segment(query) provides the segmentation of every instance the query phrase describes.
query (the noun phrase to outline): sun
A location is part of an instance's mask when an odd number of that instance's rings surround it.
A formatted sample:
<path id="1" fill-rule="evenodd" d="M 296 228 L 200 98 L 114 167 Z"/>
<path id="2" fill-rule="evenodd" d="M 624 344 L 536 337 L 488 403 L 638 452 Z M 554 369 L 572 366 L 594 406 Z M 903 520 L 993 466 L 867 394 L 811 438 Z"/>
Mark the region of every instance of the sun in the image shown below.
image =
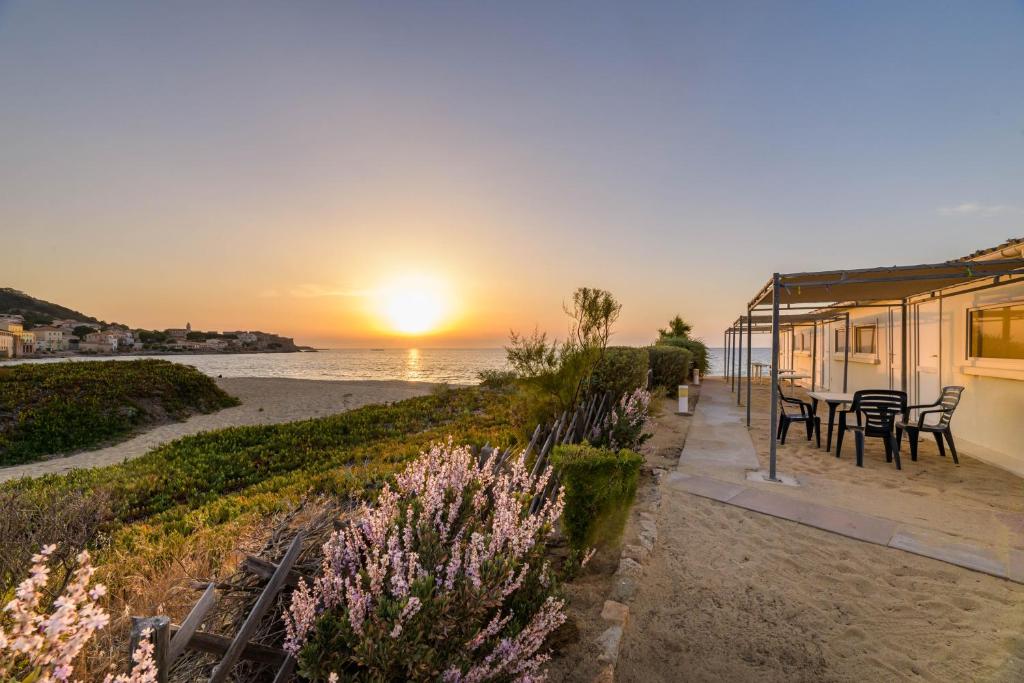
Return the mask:
<path id="1" fill-rule="evenodd" d="M 442 302 L 436 294 L 427 291 L 397 290 L 387 294 L 385 298 L 385 314 L 392 328 L 397 332 L 405 334 L 423 334 L 434 330 L 440 322 L 442 311 Z"/>
<path id="2" fill-rule="evenodd" d="M 449 301 L 443 283 L 435 278 L 405 275 L 378 289 L 377 313 L 384 325 L 394 333 L 412 336 L 428 334 L 436 331 L 442 326 L 449 311 Z"/>

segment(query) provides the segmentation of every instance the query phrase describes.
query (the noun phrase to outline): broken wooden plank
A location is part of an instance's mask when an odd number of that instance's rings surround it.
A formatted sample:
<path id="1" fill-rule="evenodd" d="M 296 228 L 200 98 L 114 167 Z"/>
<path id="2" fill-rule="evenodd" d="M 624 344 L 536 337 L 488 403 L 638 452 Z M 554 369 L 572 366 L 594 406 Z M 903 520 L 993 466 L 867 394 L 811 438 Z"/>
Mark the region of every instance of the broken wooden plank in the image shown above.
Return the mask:
<path id="1" fill-rule="evenodd" d="M 242 563 L 243 569 L 265 580 L 269 580 L 273 575 L 276 570 L 278 565 L 266 559 L 250 555 L 245 558 Z M 286 586 L 293 587 L 297 586 L 305 577 L 299 572 L 293 570 L 288 573 L 285 583 Z"/>
<path id="2" fill-rule="evenodd" d="M 287 653 L 283 650 L 255 643 L 246 643 L 239 659 L 273 666 L 281 666 L 287 657 Z M 233 640 L 225 636 L 197 631 L 193 635 L 188 644 L 188 649 L 218 655 L 225 655 Z M 175 626 L 170 629 L 175 632 Z"/>
<path id="3" fill-rule="evenodd" d="M 214 668 L 210 678 L 210 683 L 223 683 L 227 678 L 266 611 L 272 606 L 278 592 L 284 587 L 288 573 L 298 558 L 304 533 L 300 531 L 293 540 L 282 560 L 236 635 L 220 663 Z"/>
<path id="4" fill-rule="evenodd" d="M 190 640 L 199 627 L 209 611 L 217 603 L 217 596 L 215 584 L 211 583 L 177 630 L 173 638 L 171 638 L 168 654 L 168 666 L 172 665 L 184 652 L 188 645 Z"/>

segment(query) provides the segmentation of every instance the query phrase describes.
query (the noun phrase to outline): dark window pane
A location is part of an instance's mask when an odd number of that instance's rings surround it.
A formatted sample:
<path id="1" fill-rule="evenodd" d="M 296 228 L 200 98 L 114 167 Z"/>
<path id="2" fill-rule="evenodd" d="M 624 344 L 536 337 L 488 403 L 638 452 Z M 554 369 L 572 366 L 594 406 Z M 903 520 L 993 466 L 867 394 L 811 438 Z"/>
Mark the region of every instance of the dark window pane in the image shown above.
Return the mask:
<path id="1" fill-rule="evenodd" d="M 986 358 L 1024 359 L 1024 305 L 1007 306 L 974 311 L 970 312 L 970 357 Z"/>

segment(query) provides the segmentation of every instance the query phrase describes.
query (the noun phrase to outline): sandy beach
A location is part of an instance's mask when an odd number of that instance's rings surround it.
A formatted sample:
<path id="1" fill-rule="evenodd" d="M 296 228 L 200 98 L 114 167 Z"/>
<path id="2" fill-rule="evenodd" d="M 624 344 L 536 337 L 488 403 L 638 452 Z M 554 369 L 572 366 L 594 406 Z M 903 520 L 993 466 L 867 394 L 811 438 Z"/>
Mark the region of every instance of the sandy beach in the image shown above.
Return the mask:
<path id="1" fill-rule="evenodd" d="M 161 425 L 112 446 L 0 469 L 0 481 L 65 472 L 73 469 L 103 466 L 138 457 L 158 446 L 184 436 L 233 426 L 281 423 L 330 415 L 375 403 L 394 402 L 429 393 L 434 385 L 421 382 L 387 381 L 334 381 L 279 378 L 219 378 L 215 381 L 225 391 L 241 400 L 241 405 L 210 414 L 193 416 L 186 421 Z"/>
<path id="2" fill-rule="evenodd" d="M 1024 585 L 918 555 L 854 539 L 693 495 L 669 483 L 663 484 L 658 520 L 659 540 L 630 610 L 615 678 L 621 681 L 770 681 L 955 680 L 1016 681 L 1024 677 Z M 925 447 L 918 462 L 907 462 L 898 474 L 873 445 L 864 468 L 854 467 L 851 454 L 839 460 L 796 437 L 780 448 L 780 465 L 806 482 L 802 488 L 779 488 L 788 495 L 813 497 L 837 505 L 870 508 L 878 515 L 942 528 L 966 541 L 988 537 L 1006 547 L 1016 546 L 1008 527 L 1019 523 L 1021 480 L 962 454 L 960 468 Z M 762 461 L 766 454 L 766 390 L 755 391 L 753 445 Z M 680 461 L 679 471 L 699 469 L 728 480 L 728 471 Z M 687 443 L 699 436 L 690 431 Z"/>

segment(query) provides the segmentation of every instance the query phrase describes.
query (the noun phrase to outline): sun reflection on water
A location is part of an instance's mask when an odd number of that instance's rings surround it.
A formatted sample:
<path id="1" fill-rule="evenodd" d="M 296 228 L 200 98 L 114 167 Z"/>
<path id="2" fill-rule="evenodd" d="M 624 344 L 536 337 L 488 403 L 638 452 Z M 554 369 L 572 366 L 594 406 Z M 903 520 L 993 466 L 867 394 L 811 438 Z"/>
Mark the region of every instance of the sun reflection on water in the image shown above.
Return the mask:
<path id="1" fill-rule="evenodd" d="M 412 381 L 418 380 L 422 379 L 421 362 L 421 355 L 419 349 L 412 348 L 407 350 L 405 368 L 406 379 Z"/>

